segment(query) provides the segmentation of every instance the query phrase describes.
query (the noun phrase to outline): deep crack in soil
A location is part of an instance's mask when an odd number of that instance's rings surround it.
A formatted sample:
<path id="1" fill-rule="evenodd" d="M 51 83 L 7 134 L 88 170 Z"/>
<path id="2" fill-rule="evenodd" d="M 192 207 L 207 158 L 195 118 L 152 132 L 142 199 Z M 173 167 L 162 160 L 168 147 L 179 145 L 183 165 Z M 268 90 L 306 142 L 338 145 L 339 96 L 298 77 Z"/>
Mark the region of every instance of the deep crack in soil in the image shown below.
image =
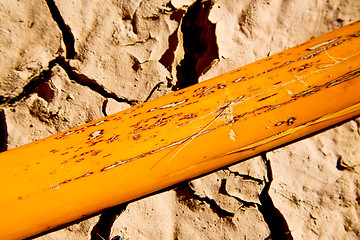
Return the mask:
<path id="1" fill-rule="evenodd" d="M 102 86 L 95 80 L 90 78 L 83 74 L 79 73 L 78 73 L 72 68 L 67 60 L 62 57 L 60 57 L 56 63 L 65 70 L 66 74 L 68 75 L 69 79 L 73 80 L 80 85 L 89 87 L 91 90 L 101 95 L 105 98 L 112 98 L 117 101 L 120 102 L 125 102 L 133 106 L 139 103 L 139 101 L 137 100 L 129 100 L 125 98 L 118 97 L 115 93 L 107 90 Z"/>
<path id="2" fill-rule="evenodd" d="M 16 96 L 14 97 L 8 97 L 0 96 L 0 105 L 13 104 L 27 97 L 41 84 L 47 81 L 51 78 L 52 74 L 52 68 L 55 66 L 59 59 L 59 57 L 57 57 L 49 62 L 48 66 L 43 70 L 36 76 L 33 77 L 23 88 L 22 92 Z"/>
<path id="3" fill-rule="evenodd" d="M 91 239 L 89 240 L 108 240 L 110 239 L 111 229 L 114 222 L 117 218 L 126 208 L 128 204 L 124 203 L 107 209 L 103 211 L 100 217 L 98 222 L 93 228 L 91 232 Z"/>
<path id="4" fill-rule="evenodd" d="M 182 21 L 181 30 L 183 34 L 183 42 L 185 54 L 184 59 L 182 60 L 177 68 L 177 83 L 173 89 L 178 90 L 192 85 L 198 83 L 199 76 L 204 73 L 204 72 L 213 61 L 219 57 L 218 53 L 218 49 L 215 32 L 215 25 L 208 20 L 209 13 L 213 5 L 213 1 L 203 1 L 199 0 L 189 7 Z"/>
<path id="5" fill-rule="evenodd" d="M 68 59 L 72 59 L 76 56 L 75 45 L 75 39 L 70 27 L 66 24 L 61 14 L 54 1 L 55 0 L 45 0 L 48 6 L 48 7 L 53 19 L 57 24 L 59 28 L 62 33 L 63 39 L 66 49 L 66 58 Z"/>
<path id="6" fill-rule="evenodd" d="M 258 204 L 258 207 L 264 218 L 264 219 L 268 226 L 271 234 L 267 239 L 279 240 L 292 240 L 293 238 L 290 231 L 286 220 L 282 214 L 275 206 L 269 194 L 270 187 L 273 180 L 273 176 L 272 171 L 270 160 L 268 160 L 265 153 L 260 155 L 265 162 L 267 167 L 267 176 L 268 180 L 265 184 L 265 186 L 260 194 L 259 199 L 261 204 Z"/>
<path id="7" fill-rule="evenodd" d="M 191 209 L 195 207 L 196 203 L 193 201 L 196 200 L 207 203 L 212 211 L 218 215 L 221 218 L 231 221 L 235 214 L 231 212 L 227 211 L 223 209 L 212 199 L 206 196 L 202 197 L 196 194 L 194 190 L 191 187 L 191 182 L 182 182 L 175 190 L 181 202 L 182 202 Z"/>

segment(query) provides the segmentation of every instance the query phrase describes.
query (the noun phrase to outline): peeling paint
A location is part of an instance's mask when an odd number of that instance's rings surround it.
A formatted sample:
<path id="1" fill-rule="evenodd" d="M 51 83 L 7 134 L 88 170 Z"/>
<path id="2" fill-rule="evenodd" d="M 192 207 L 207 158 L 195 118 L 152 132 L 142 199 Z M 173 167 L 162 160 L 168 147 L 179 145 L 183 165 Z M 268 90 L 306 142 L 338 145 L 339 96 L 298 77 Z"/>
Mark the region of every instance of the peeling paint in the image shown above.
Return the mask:
<path id="1" fill-rule="evenodd" d="M 105 130 L 98 130 L 90 134 L 90 138 L 87 140 L 92 140 L 102 135 L 104 131 Z"/>
<path id="2" fill-rule="evenodd" d="M 171 108 L 175 107 L 184 103 L 188 101 L 190 99 L 184 99 L 184 100 L 171 103 L 160 107 L 154 108 L 149 110 L 148 112 L 151 112 L 162 109 Z"/>
<path id="3" fill-rule="evenodd" d="M 323 42 L 315 45 L 311 47 L 310 47 L 307 49 L 305 49 L 309 51 L 316 50 L 319 48 L 329 44 L 339 39 L 341 37 L 339 37 L 329 40 Z"/>
<path id="4" fill-rule="evenodd" d="M 234 129 L 230 129 L 229 135 L 231 140 L 236 141 L 236 135 L 234 131 L 232 130 Z"/>

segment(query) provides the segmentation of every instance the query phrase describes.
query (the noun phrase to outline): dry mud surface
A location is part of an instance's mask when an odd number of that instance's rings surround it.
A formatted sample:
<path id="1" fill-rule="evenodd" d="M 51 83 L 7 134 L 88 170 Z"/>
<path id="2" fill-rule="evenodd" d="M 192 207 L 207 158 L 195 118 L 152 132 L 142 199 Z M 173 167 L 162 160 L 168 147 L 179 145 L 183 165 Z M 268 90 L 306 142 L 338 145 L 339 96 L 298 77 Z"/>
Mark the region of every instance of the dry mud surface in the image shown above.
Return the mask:
<path id="1" fill-rule="evenodd" d="M 61 0 L 45 0 L 27 1 L 1 0 L 0 5 L 0 82 L 1 150 L 10 149 L 85 123 L 185 87 L 273 54 L 359 19 L 360 15 L 360 0 L 156 0 L 90 0 L 67 1 Z M 125 209 L 120 207 L 58 231 L 41 236 L 36 239 L 103 239 L 140 239 L 360 239 L 360 119 L 356 118 L 316 135 L 223 169 L 190 182 L 183 183 L 175 188 L 129 204 Z"/>

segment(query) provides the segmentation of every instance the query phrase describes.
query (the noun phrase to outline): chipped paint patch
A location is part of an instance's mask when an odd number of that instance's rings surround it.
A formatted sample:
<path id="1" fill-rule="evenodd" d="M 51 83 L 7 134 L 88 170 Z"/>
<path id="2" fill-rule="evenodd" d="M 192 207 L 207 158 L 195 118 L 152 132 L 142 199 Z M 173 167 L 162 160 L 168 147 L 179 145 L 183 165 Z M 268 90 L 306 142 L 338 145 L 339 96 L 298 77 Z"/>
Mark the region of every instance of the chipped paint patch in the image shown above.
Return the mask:
<path id="1" fill-rule="evenodd" d="M 234 129 L 230 129 L 229 135 L 231 140 L 236 141 L 236 135 L 234 131 L 232 130 Z"/>
<path id="2" fill-rule="evenodd" d="M 55 184 L 57 185 L 50 186 L 49 189 L 58 189 L 60 185 L 61 184 Z"/>
<path id="3" fill-rule="evenodd" d="M 94 124 L 94 126 L 97 126 L 102 124 L 108 122 L 108 120 L 104 120 L 100 121 Z"/>
<path id="4" fill-rule="evenodd" d="M 171 108 L 182 104 L 188 101 L 190 99 L 184 99 L 184 100 L 171 103 L 160 107 L 154 108 L 149 110 L 148 112 L 150 112 L 162 109 Z"/>
<path id="5" fill-rule="evenodd" d="M 103 134 L 103 130 L 98 130 L 90 134 L 90 136 L 89 140 L 91 140 L 100 136 Z"/>
<path id="6" fill-rule="evenodd" d="M 236 79 L 232 82 L 234 83 L 241 82 L 244 78 L 245 77 L 241 77 Z"/>
<path id="7" fill-rule="evenodd" d="M 133 140 L 137 140 L 140 139 L 141 135 L 140 134 L 136 134 L 138 135 L 133 136 Z"/>
<path id="8" fill-rule="evenodd" d="M 337 37 L 337 38 L 326 41 L 323 42 L 308 48 L 306 50 L 310 51 L 315 50 L 321 47 L 329 44 L 339 39 L 341 37 Z"/>
<path id="9" fill-rule="evenodd" d="M 295 117 L 292 117 L 287 120 L 287 125 L 289 125 L 289 126 L 293 124 L 296 119 Z"/>
<path id="10" fill-rule="evenodd" d="M 281 121 L 279 122 L 274 125 L 275 126 L 279 126 L 285 123 L 285 121 Z"/>

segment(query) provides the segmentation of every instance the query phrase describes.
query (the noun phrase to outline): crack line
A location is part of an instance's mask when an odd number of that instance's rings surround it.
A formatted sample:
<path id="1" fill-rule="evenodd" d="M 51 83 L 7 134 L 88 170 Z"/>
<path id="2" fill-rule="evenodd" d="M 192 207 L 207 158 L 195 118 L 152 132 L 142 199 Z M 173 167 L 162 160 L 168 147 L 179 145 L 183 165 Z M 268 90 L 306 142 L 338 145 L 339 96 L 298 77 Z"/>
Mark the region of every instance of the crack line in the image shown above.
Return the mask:
<path id="1" fill-rule="evenodd" d="M 69 59 L 74 59 L 77 53 L 76 54 L 75 47 L 75 39 L 72 33 L 71 29 L 65 22 L 61 14 L 54 1 L 55 0 L 45 0 L 48 6 L 48 7 L 53 19 L 57 24 L 63 36 L 63 41 L 65 45 L 66 49 L 66 58 Z"/>
<path id="2" fill-rule="evenodd" d="M 260 204 L 258 204 L 258 207 L 263 216 L 264 219 L 268 226 L 271 233 L 270 239 L 293 240 L 292 236 L 285 218 L 279 210 L 275 207 L 273 202 L 269 194 L 270 187 L 273 180 L 273 175 L 270 160 L 266 158 L 266 153 L 262 153 L 261 156 L 267 167 L 267 181 L 265 182 L 265 186 L 259 196 Z"/>
<path id="3" fill-rule="evenodd" d="M 238 209 L 242 208 L 245 208 L 256 207 L 256 203 L 254 202 L 250 202 L 243 200 L 240 198 L 236 196 L 229 194 L 226 189 L 226 185 L 227 179 L 222 179 L 221 181 L 221 185 L 219 189 L 219 193 L 225 195 L 229 197 L 231 197 L 238 201 L 238 202 L 242 204 L 242 206 Z"/>
<path id="4" fill-rule="evenodd" d="M 223 209 L 217 204 L 215 200 L 210 198 L 206 196 L 202 197 L 196 194 L 195 190 L 191 187 L 191 182 L 184 182 L 176 189 L 177 195 L 185 199 L 181 201 L 184 201 L 194 199 L 203 202 L 207 203 L 212 211 L 220 217 L 220 218 L 227 219 L 231 221 L 235 214 L 235 213 L 230 212 Z"/>
<path id="5" fill-rule="evenodd" d="M 253 177 L 249 175 L 241 174 L 239 172 L 233 171 L 230 170 L 229 167 L 225 167 L 227 168 L 223 168 L 228 171 L 230 172 L 228 173 L 235 175 L 233 176 L 237 176 L 245 180 L 250 180 L 254 181 L 259 185 L 263 184 L 264 182 L 264 180 Z"/>
<path id="6" fill-rule="evenodd" d="M 193 5 L 189 7 L 182 20 L 181 31 L 183 36 L 184 58 L 176 68 L 177 72 L 177 79 L 178 81 L 172 90 L 178 90 L 192 85 L 198 83 L 199 76 L 206 72 L 213 61 L 214 60 L 219 58 L 215 30 L 215 25 L 209 21 L 208 17 L 213 6 L 213 1 L 207 0 L 205 1 L 197 0 Z"/>
<path id="7" fill-rule="evenodd" d="M 12 97 L 8 97 L 0 96 L 0 106 L 3 105 L 9 104 L 10 105 L 15 103 L 16 102 L 28 97 L 39 85 L 47 81 L 51 78 L 52 74 L 52 69 L 56 64 L 58 60 L 59 56 L 49 62 L 48 66 L 37 75 L 30 79 L 30 80 L 23 88 L 22 92 L 17 95 L 18 96 Z"/>
<path id="8" fill-rule="evenodd" d="M 101 95 L 105 98 L 111 98 L 117 101 L 118 102 L 125 102 L 132 106 L 133 106 L 139 103 L 139 101 L 137 100 L 129 100 L 125 98 L 119 97 L 113 92 L 109 91 L 103 86 L 99 84 L 96 80 L 90 78 L 83 74 L 78 73 L 72 68 L 67 60 L 62 57 L 59 57 L 56 63 L 65 70 L 66 74 L 68 75 L 69 79 L 73 80 L 77 83 L 83 86 L 87 86 L 88 87 L 95 92 L 96 92 Z"/>
<path id="9" fill-rule="evenodd" d="M 162 84 L 164 84 L 164 82 L 160 82 L 158 83 L 153 87 L 148 96 L 144 102 L 145 102 L 149 101 L 153 94 L 156 90 L 160 90 L 159 89 Z"/>
<path id="10" fill-rule="evenodd" d="M 0 106 L 10 105 L 27 98 L 43 83 L 49 80 L 53 76 L 52 69 L 57 65 L 64 69 L 69 78 L 70 79 L 83 86 L 89 87 L 93 91 L 99 94 L 105 98 L 111 98 L 119 102 L 123 102 L 127 103 L 132 106 L 136 105 L 141 101 L 135 100 L 129 100 L 125 98 L 119 97 L 113 92 L 107 91 L 102 85 L 98 84 L 96 80 L 90 78 L 83 74 L 78 73 L 72 68 L 67 60 L 63 56 L 59 56 L 52 60 L 51 60 L 45 70 L 41 71 L 38 75 L 34 77 L 23 87 L 23 91 L 15 97 L 8 97 L 0 96 Z"/>
<path id="11" fill-rule="evenodd" d="M 97 223 L 93 228 L 91 231 L 91 239 L 89 240 L 108 240 L 110 239 L 111 229 L 116 219 L 125 211 L 128 204 L 129 203 L 124 203 L 119 205 L 118 205 L 104 210 L 100 217 L 98 222 Z"/>

